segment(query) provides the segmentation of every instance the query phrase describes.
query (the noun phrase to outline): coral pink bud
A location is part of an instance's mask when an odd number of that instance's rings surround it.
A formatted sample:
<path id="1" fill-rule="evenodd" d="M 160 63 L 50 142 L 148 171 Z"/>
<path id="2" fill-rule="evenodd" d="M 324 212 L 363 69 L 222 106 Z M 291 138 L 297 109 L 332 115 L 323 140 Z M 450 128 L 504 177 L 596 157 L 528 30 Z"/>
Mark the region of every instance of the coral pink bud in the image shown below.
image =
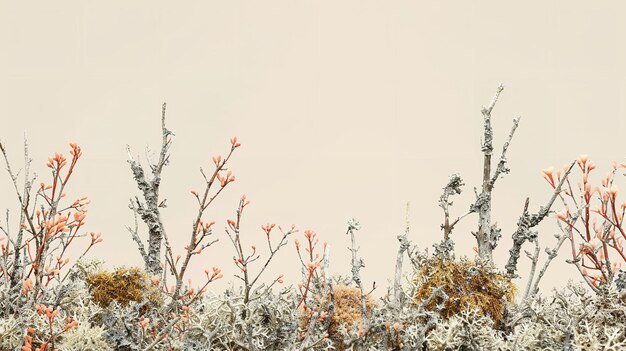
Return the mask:
<path id="1" fill-rule="evenodd" d="M 66 325 L 65 330 L 68 330 L 73 328 L 77 326 L 78 325 L 78 321 L 75 320 L 71 322 Z"/>
<path id="2" fill-rule="evenodd" d="M 564 211 L 557 211 L 556 214 L 556 218 L 562 220 L 562 221 L 566 221 L 568 216 L 568 212 Z"/>
<path id="3" fill-rule="evenodd" d="M 241 204 L 242 208 L 245 207 L 250 204 L 250 200 L 248 200 L 245 194 L 243 194 L 240 201 L 241 201 Z M 234 181 L 234 177 L 230 177 L 233 179 L 231 180 L 228 181 Z"/>
<path id="4" fill-rule="evenodd" d="M 140 319 L 139 323 L 142 328 L 146 328 L 150 321 L 150 319 L 142 316 Z"/>
<path id="5" fill-rule="evenodd" d="M 225 179 L 222 175 L 218 174 L 217 173 L 217 178 L 220 183 L 220 184 L 223 188 L 227 183 L 226 178 Z"/>
<path id="6" fill-rule="evenodd" d="M 587 169 L 589 172 L 595 169 L 596 167 L 595 163 L 591 161 L 590 160 L 587 164 Z M 614 168 L 616 168 L 615 166 Z"/>
<path id="7" fill-rule="evenodd" d="M 268 239 L 271 231 L 275 226 L 275 224 L 269 224 L 269 223 L 266 225 L 262 225 L 261 227 L 264 232 L 265 232 Z"/>
<path id="8" fill-rule="evenodd" d="M 553 173 L 554 169 L 553 167 L 549 167 L 547 168 L 542 170 L 543 174 L 546 176 L 551 177 Z"/>
<path id="9" fill-rule="evenodd" d="M 212 157 L 212 159 L 215 165 L 218 166 L 219 166 L 219 165 L 221 161 L 221 156 L 219 155 L 217 156 Z"/>
<path id="10" fill-rule="evenodd" d="M 544 178 L 554 189 L 555 185 L 555 184 L 553 176 L 554 168 L 552 167 L 548 167 L 550 168 L 544 169 L 542 171 L 544 175 Z"/>
<path id="11" fill-rule="evenodd" d="M 319 262 L 307 262 L 306 265 L 311 272 L 318 268 L 320 264 Z"/>
<path id="12" fill-rule="evenodd" d="M 230 141 L 233 148 L 239 147 L 241 144 L 237 142 L 237 138 L 236 136 L 232 138 L 231 137 Z"/>
<path id="13" fill-rule="evenodd" d="M 33 283 L 31 279 L 29 278 L 28 278 L 23 282 L 22 287 L 22 294 L 25 295 L 29 292 L 28 291 L 32 289 L 33 287 Z"/>
<path id="14" fill-rule="evenodd" d="M 322 311 L 319 316 L 318 319 L 318 321 L 323 322 L 326 317 L 328 316 L 328 312 L 324 311 Z"/>

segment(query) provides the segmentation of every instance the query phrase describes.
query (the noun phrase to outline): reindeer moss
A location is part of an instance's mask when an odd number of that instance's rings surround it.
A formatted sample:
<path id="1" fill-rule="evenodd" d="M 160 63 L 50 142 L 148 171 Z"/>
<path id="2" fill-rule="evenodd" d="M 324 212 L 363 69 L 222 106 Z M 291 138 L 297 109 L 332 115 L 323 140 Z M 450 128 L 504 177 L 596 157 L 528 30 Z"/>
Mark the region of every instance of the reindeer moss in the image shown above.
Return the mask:
<path id="1" fill-rule="evenodd" d="M 101 307 L 106 309 L 114 300 L 123 306 L 127 306 L 131 301 L 139 303 L 147 299 L 148 303 L 142 309 L 144 313 L 151 306 L 161 305 L 161 301 L 157 290 L 151 285 L 145 272 L 139 268 L 133 267 L 131 268 L 121 267 L 111 272 L 107 271 L 101 271 L 88 275 L 86 279 L 93 301 Z"/>
<path id="2" fill-rule="evenodd" d="M 415 279 L 417 287 L 413 300 L 418 304 L 429 298 L 434 289 L 439 288 L 445 292 L 449 298 L 445 301 L 439 297 L 432 300 L 425 308 L 432 311 L 437 310 L 437 306 L 443 304 L 443 309 L 438 310 L 442 317 L 447 319 L 465 310 L 476 309 L 493 320 L 496 325 L 500 325 L 504 317 L 507 303 L 513 302 L 516 289 L 509 279 L 485 263 L 467 260 L 455 261 L 434 257 L 421 267 Z"/>

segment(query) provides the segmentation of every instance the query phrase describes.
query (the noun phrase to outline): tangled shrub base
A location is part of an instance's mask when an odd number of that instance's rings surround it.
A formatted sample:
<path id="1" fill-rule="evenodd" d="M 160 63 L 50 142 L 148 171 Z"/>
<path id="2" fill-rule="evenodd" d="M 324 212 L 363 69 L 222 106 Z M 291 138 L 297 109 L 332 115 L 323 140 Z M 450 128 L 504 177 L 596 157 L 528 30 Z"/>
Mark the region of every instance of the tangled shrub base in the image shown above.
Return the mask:
<path id="1" fill-rule="evenodd" d="M 452 314 L 447 308 L 428 310 L 411 299 L 399 307 L 385 298 L 371 304 L 371 328 L 362 346 L 370 350 L 453 350 L 457 349 L 478 350 L 621 350 L 626 346 L 626 298 L 614 286 L 608 287 L 600 294 L 592 293 L 581 284 L 572 284 L 547 296 L 537 295 L 524 306 L 509 304 L 499 328 L 489 314 L 479 308 L 460 309 Z M 247 327 L 253 329 L 253 345 L 256 350 L 296 350 L 301 348 L 301 339 L 299 334 L 307 330 L 296 307 L 297 294 L 294 288 L 284 288 L 245 305 L 243 290 L 232 289 L 218 295 L 207 294 L 188 309 L 188 319 L 177 328 L 172 329 L 167 339 L 153 350 L 250 350 L 245 343 Z M 55 348 L 59 350 L 145 350 L 145 334 L 158 329 L 158 324 L 167 322 L 156 319 L 157 325 L 151 324 L 144 329 L 138 322 L 141 318 L 142 302 L 129 301 L 125 306 L 114 300 L 104 309 L 95 302 L 85 281 L 77 279 L 72 285 L 60 317 L 72 316 L 79 324 L 57 339 Z M 309 350 L 353 350 L 354 346 L 345 346 L 343 341 L 359 336 L 358 300 L 354 298 L 354 288 L 339 287 L 338 291 L 337 314 L 328 330 L 317 329 L 313 331 L 321 340 Z M 21 350 L 27 327 L 47 328 L 46 317 L 26 310 L 21 314 L 0 318 L 0 350 Z"/>

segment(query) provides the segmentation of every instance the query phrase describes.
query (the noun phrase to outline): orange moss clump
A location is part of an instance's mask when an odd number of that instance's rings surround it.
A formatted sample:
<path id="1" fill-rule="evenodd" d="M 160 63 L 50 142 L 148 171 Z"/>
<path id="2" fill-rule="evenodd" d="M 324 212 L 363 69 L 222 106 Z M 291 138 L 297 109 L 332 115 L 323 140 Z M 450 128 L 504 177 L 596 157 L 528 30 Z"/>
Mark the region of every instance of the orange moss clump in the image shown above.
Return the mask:
<path id="1" fill-rule="evenodd" d="M 157 291 L 150 283 L 145 272 L 137 267 L 132 268 L 120 267 L 112 272 L 102 271 L 87 276 L 86 280 L 89 286 L 90 293 L 94 302 L 103 308 L 107 308 L 114 300 L 123 306 L 127 306 L 131 301 L 136 302 L 141 302 L 147 299 L 148 303 L 141 309 L 144 314 L 150 306 L 160 305 L 162 302 Z"/>
<path id="2" fill-rule="evenodd" d="M 360 326 L 362 322 L 361 307 L 361 294 L 358 288 L 342 285 L 338 285 L 333 288 L 334 298 L 334 311 L 329 323 L 328 332 L 329 337 L 333 342 L 335 349 L 340 351 L 345 350 L 343 343 L 343 338 L 338 331 L 340 327 L 345 325 L 349 328 L 354 325 Z M 369 315 L 375 306 L 375 302 L 370 296 L 366 296 L 366 310 Z M 309 322 L 308 313 L 303 313 L 302 318 L 302 328 L 307 329 Z"/>
<path id="3" fill-rule="evenodd" d="M 434 298 L 425 308 L 431 311 L 436 311 L 436 306 L 443 303 L 443 309 L 438 312 L 446 319 L 464 310 L 471 309 L 478 309 L 483 315 L 491 317 L 496 326 L 500 325 L 505 315 L 506 304 L 514 300 L 516 289 L 509 279 L 486 264 L 478 261 L 463 260 L 459 261 L 445 260 L 433 257 L 418 271 L 415 281 L 418 287 L 414 296 L 414 301 L 419 304 L 430 297 L 431 293 L 434 289 L 439 288 L 448 295 L 448 299 L 444 301 L 441 297 Z"/>

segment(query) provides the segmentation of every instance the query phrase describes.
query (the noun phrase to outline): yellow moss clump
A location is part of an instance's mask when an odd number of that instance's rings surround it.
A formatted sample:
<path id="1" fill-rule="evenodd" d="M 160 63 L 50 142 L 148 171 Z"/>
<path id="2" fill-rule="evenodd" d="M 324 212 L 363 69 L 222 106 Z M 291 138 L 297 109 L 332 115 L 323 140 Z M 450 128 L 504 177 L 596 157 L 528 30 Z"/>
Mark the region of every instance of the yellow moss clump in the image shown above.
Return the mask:
<path id="1" fill-rule="evenodd" d="M 503 320 L 507 303 L 513 301 L 517 289 L 508 278 L 485 263 L 467 260 L 455 261 L 433 257 L 418 271 L 415 280 L 417 290 L 414 296 L 414 301 L 419 304 L 430 297 L 431 292 L 438 287 L 450 297 L 445 301 L 440 297 L 434 298 L 425 308 L 431 311 L 436 310 L 437 305 L 443 303 L 443 309 L 438 312 L 446 319 L 464 310 L 471 309 L 478 309 L 483 315 L 491 317 L 497 327 Z"/>
<path id="2" fill-rule="evenodd" d="M 361 310 L 361 294 L 358 288 L 343 285 L 333 286 L 334 300 L 334 311 L 329 323 L 328 332 L 329 337 L 333 342 L 336 350 L 340 351 L 345 350 L 343 343 L 343 338 L 338 330 L 342 326 L 347 324 L 348 328 L 354 325 L 360 326 L 362 322 Z M 366 310 L 368 317 L 376 304 L 372 297 L 366 296 Z M 302 328 L 305 329 L 308 327 L 309 319 L 307 313 L 303 313 L 302 322 Z"/>
<path id="3" fill-rule="evenodd" d="M 101 271 L 87 276 L 86 280 L 88 284 L 90 293 L 94 302 L 103 308 L 107 308 L 114 300 L 123 306 L 127 306 L 131 301 L 136 302 L 140 302 L 146 300 L 150 301 L 141 309 L 144 314 L 150 306 L 160 305 L 162 301 L 159 296 L 158 291 L 151 285 L 145 272 L 139 268 L 133 267 L 131 268 L 121 267 L 111 272 L 107 271 Z"/>
<path id="4" fill-rule="evenodd" d="M 358 288 L 341 285 L 333 288 L 334 296 L 334 311 L 329 328 L 329 335 L 337 335 L 337 328 L 342 325 L 347 324 L 350 326 L 356 324 L 360 326 L 362 322 L 361 309 L 361 294 Z M 367 295 L 366 300 L 366 310 L 369 315 L 373 307 L 375 307 L 375 303 L 371 297 Z"/>

